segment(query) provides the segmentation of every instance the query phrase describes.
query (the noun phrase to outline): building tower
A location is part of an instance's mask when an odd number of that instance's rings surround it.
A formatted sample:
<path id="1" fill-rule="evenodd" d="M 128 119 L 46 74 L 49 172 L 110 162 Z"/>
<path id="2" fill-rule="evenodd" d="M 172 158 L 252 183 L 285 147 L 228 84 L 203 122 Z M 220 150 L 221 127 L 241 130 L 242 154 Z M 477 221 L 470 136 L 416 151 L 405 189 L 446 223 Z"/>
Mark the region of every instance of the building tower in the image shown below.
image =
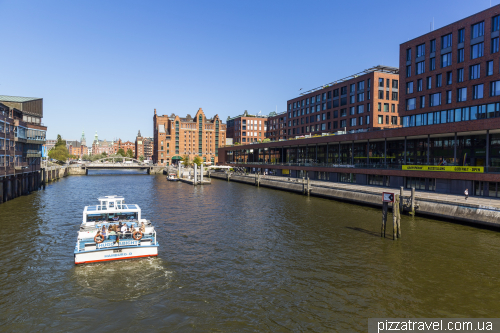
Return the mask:
<path id="1" fill-rule="evenodd" d="M 81 145 L 84 146 L 86 146 L 86 140 L 84 131 L 82 131 L 81 141 Z"/>

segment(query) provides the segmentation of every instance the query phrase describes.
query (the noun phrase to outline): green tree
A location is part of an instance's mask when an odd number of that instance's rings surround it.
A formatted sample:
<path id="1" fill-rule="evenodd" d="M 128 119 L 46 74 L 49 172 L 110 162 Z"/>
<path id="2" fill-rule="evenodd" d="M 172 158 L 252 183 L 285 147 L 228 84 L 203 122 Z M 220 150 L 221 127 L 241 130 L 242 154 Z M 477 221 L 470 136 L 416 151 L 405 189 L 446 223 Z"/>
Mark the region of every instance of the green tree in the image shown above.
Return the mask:
<path id="1" fill-rule="evenodd" d="M 69 158 L 69 154 L 68 150 L 65 145 L 60 145 L 51 149 L 48 154 L 51 159 L 54 159 L 61 163 L 63 163 Z"/>
<path id="2" fill-rule="evenodd" d="M 105 158 L 109 155 L 105 152 L 102 152 L 101 154 L 102 158 Z"/>
<path id="3" fill-rule="evenodd" d="M 145 156 L 140 156 L 139 159 L 142 163 L 143 162 L 145 158 L 143 157 Z"/>
<path id="4" fill-rule="evenodd" d="M 134 158 L 134 154 L 132 150 L 130 149 L 128 149 L 126 155 L 128 156 L 126 157 Z"/>
<path id="5" fill-rule="evenodd" d="M 66 147 L 66 141 L 62 139 L 61 135 L 59 133 L 57 136 L 57 140 L 55 146 L 55 147 L 64 146 Z"/>
<path id="6" fill-rule="evenodd" d="M 182 164 L 186 167 L 192 166 L 190 165 L 192 164 L 190 160 L 189 155 L 184 155 L 181 160 L 180 160 Z"/>
<path id="7" fill-rule="evenodd" d="M 86 154 L 82 156 L 82 159 L 83 161 L 90 160 L 90 156 Z"/>
<path id="8" fill-rule="evenodd" d="M 126 156 L 125 151 L 121 148 L 120 148 L 117 153 L 118 154 L 122 156 L 123 157 L 125 157 Z"/>
<path id="9" fill-rule="evenodd" d="M 201 166 L 202 162 L 203 162 L 200 156 L 196 155 L 198 156 L 195 156 L 193 160 L 193 164 L 196 164 L 198 167 Z"/>

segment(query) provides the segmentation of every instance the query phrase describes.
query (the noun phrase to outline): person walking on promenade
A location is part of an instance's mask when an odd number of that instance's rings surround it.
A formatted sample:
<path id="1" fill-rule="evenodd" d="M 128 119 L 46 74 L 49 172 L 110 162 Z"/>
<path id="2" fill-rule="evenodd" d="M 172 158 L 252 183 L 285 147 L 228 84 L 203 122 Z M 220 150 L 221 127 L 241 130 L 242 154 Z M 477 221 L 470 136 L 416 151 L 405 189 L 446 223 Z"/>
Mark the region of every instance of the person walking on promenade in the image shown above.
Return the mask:
<path id="1" fill-rule="evenodd" d="M 469 195 L 467 187 L 466 190 L 464 192 L 465 197 L 465 201 L 467 201 Z"/>

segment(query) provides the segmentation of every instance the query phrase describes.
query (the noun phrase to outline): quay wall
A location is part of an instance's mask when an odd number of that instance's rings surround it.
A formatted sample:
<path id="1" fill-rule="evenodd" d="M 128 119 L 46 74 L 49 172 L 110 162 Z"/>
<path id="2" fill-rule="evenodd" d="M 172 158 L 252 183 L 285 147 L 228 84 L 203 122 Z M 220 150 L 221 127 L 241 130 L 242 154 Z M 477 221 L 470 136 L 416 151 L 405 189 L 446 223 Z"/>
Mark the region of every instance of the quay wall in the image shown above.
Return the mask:
<path id="1" fill-rule="evenodd" d="M 463 202 L 453 202 L 420 197 L 417 192 L 415 196 L 416 207 L 416 214 L 421 215 L 450 220 L 491 227 L 500 228 L 500 207 L 496 207 L 484 205 L 471 204 Z M 377 207 L 382 206 L 380 189 L 368 190 L 358 190 L 336 187 L 332 183 L 328 182 L 328 186 L 320 186 L 317 181 L 310 185 L 309 190 L 310 195 Z M 285 177 L 283 180 L 269 179 L 266 177 L 259 178 L 259 186 L 298 193 L 306 193 L 307 187 L 306 183 L 287 181 Z M 256 185 L 256 178 L 253 176 L 230 175 L 229 181 L 233 181 L 252 185 Z M 227 174 L 223 173 L 211 173 L 211 177 L 227 181 Z M 410 211 L 406 207 L 404 211 Z M 390 192 L 395 192 L 392 188 Z M 390 202 L 389 207 L 393 207 Z"/>

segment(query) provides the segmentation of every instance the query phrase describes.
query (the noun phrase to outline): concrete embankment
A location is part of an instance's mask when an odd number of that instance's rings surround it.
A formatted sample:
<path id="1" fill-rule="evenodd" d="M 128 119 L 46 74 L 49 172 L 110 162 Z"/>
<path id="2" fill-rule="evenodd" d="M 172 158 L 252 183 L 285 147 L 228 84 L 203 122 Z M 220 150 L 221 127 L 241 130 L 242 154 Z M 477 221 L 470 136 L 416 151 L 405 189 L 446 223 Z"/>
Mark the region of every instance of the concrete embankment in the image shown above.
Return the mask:
<path id="1" fill-rule="evenodd" d="M 250 175 L 245 176 L 244 175 L 229 175 L 229 181 L 233 181 L 242 183 L 298 193 L 307 194 L 307 191 L 311 195 L 360 204 L 381 207 L 382 205 L 382 191 L 400 193 L 395 189 L 371 186 L 363 186 L 361 190 L 358 186 L 350 186 L 346 184 L 340 184 L 329 182 L 311 181 L 308 186 L 307 181 L 302 182 L 302 179 L 295 179 L 289 180 L 284 177 L 274 177 Z M 500 200 L 474 199 L 477 203 L 470 203 L 464 202 L 462 197 L 451 196 L 447 196 L 444 200 L 433 198 L 425 192 L 416 192 L 415 197 L 416 214 L 429 216 L 485 226 L 500 228 Z M 212 173 L 210 177 L 228 181 L 228 175 L 224 173 Z M 410 195 L 406 193 L 408 195 L 403 195 L 403 202 L 407 201 Z M 410 207 L 404 206 L 404 211 L 409 211 Z"/>

